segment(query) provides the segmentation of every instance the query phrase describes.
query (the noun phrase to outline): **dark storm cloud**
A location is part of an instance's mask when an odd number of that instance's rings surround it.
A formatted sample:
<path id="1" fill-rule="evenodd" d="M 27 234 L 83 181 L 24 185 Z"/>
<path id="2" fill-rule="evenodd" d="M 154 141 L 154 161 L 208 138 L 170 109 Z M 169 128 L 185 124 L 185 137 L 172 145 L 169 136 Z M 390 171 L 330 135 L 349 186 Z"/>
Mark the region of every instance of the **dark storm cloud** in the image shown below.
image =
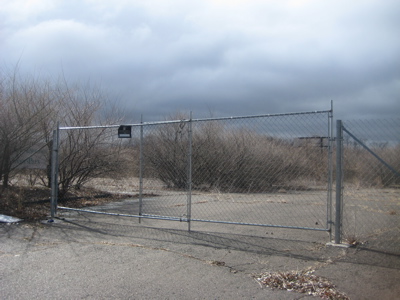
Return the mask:
<path id="1" fill-rule="evenodd" d="M 22 68 L 28 71 L 38 71 L 45 74 L 63 74 L 70 80 L 95 80 L 122 102 L 136 118 L 142 113 L 150 118 L 158 118 L 179 111 L 193 111 L 200 116 L 212 111 L 218 116 L 330 109 L 331 98 L 338 117 L 361 117 L 365 116 L 386 117 L 398 116 L 400 109 L 400 39 L 398 35 L 400 6 L 397 1 L 295 1 L 204 1 L 195 3 L 187 1 L 56 1 L 12 1 L 1 7 L 2 28 L 0 40 L 4 63 L 16 63 L 20 58 Z"/>

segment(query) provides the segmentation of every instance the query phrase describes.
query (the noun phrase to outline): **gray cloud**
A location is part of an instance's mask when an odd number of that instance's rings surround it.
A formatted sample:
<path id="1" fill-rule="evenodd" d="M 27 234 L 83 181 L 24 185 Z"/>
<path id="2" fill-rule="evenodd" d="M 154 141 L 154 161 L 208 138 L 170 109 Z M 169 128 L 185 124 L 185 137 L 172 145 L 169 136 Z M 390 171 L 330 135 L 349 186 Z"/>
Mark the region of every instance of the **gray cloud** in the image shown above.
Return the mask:
<path id="1" fill-rule="evenodd" d="M 179 110 L 192 111 L 203 116 L 210 111 L 222 116 L 247 114 L 270 113 L 330 109 L 330 99 L 334 100 L 336 117 L 397 117 L 400 112 L 400 41 L 398 35 L 400 6 L 396 0 L 383 1 L 373 0 L 360 2 L 303 0 L 281 1 L 203 1 L 195 4 L 187 1 L 67 1 L 36 1 L 34 6 L 28 1 L 17 0 L 0 7 L 1 30 L 0 43 L 4 64 L 15 64 L 21 57 L 21 69 L 52 75 L 63 73 L 70 80 L 91 80 L 99 83 L 113 95 L 121 99 L 121 102 L 136 119 L 142 113 L 150 118 L 159 118 Z"/>

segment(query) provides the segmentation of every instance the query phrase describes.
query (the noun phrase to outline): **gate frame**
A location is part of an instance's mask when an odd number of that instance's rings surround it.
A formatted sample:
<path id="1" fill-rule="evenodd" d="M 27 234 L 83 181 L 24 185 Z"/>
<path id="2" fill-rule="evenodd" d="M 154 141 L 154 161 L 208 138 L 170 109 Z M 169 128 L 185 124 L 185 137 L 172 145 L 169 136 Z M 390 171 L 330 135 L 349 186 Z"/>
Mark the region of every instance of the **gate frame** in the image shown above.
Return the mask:
<path id="1" fill-rule="evenodd" d="M 333 101 L 331 101 L 331 110 L 290 113 L 270 114 L 215 118 L 193 119 L 190 111 L 190 119 L 152 122 L 143 122 L 143 117 L 142 115 L 140 123 L 130 124 L 125 124 L 123 126 L 140 127 L 140 150 L 139 159 L 140 163 L 139 170 L 139 211 L 138 215 L 125 214 L 102 212 L 85 209 L 81 209 L 58 206 L 58 176 L 59 160 L 60 130 L 88 129 L 105 128 L 118 128 L 121 124 L 115 125 L 81 126 L 71 127 L 60 127 L 58 122 L 56 128 L 53 132 L 53 143 L 51 159 L 51 218 L 55 218 L 59 209 L 74 211 L 80 211 L 90 213 L 138 218 L 140 223 L 142 218 L 188 222 L 188 231 L 191 231 L 191 221 L 243 225 L 295 229 L 322 231 L 329 232 L 330 240 L 332 239 L 332 224 L 335 224 L 335 243 L 338 230 L 337 226 L 341 222 L 332 222 L 332 198 L 333 176 L 333 169 L 332 165 L 333 149 L 332 144 L 335 139 L 333 136 Z M 225 120 L 275 117 L 295 115 L 319 114 L 325 113 L 328 117 L 327 127 L 328 131 L 328 168 L 327 181 L 326 224 L 325 228 L 319 228 L 265 224 L 235 222 L 208 220 L 192 218 L 191 211 L 192 175 L 192 122 L 218 121 Z M 187 196 L 187 211 L 186 218 L 143 214 L 142 210 L 143 204 L 143 130 L 144 126 L 152 125 L 182 123 L 189 123 L 188 129 L 187 176 L 187 186 L 186 190 Z M 338 207 L 338 194 L 336 194 L 336 212 Z M 340 217 L 340 214 L 336 213 L 336 218 Z"/>

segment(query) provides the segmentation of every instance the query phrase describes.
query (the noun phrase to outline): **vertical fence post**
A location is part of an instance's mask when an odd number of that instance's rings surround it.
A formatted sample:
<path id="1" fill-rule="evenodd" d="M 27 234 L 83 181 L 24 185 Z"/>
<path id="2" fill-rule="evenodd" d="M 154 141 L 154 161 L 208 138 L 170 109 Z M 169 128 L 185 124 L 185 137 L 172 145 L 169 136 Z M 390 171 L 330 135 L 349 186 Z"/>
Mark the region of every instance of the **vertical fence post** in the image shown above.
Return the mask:
<path id="1" fill-rule="evenodd" d="M 58 159 L 59 137 L 59 124 L 57 124 L 57 129 L 53 130 L 52 150 L 51 155 L 51 218 L 54 218 L 56 213 L 57 213 L 58 191 Z"/>
<path id="2" fill-rule="evenodd" d="M 188 230 L 190 233 L 191 227 L 191 206 L 192 186 L 192 112 L 190 112 L 190 117 L 188 129 L 188 161 L 187 182 L 187 214 Z"/>
<path id="3" fill-rule="evenodd" d="M 327 213 L 327 221 L 326 228 L 328 229 L 329 233 L 329 239 L 331 242 L 332 238 L 332 204 L 333 182 L 333 139 L 334 141 L 333 132 L 333 101 L 331 101 L 331 109 L 328 116 L 328 190 Z"/>
<path id="4" fill-rule="evenodd" d="M 341 120 L 337 120 L 336 133 L 336 206 L 335 229 L 335 244 L 340 244 L 341 242 L 342 208 L 342 184 L 343 180 L 342 176 L 342 172 L 343 140 L 343 128 Z"/>
<path id="5" fill-rule="evenodd" d="M 139 154 L 139 216 L 142 216 L 143 200 L 143 115 L 141 115 L 140 137 Z M 139 223 L 141 223 L 141 219 L 143 218 L 139 218 Z"/>

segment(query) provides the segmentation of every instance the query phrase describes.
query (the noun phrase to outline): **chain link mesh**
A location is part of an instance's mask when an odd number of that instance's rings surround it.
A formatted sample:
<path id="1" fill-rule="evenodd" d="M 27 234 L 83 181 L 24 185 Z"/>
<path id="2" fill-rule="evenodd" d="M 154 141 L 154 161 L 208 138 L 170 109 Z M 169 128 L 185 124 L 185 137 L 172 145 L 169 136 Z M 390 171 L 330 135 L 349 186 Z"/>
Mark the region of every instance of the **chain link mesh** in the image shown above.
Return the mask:
<path id="1" fill-rule="evenodd" d="M 155 197 L 145 198 L 143 202 L 143 214 L 169 216 L 177 218 L 186 218 L 190 213 L 192 221 L 210 221 L 308 228 L 323 230 L 327 229 L 328 193 L 328 182 L 329 122 L 327 113 L 308 113 L 271 116 L 224 119 L 184 121 L 145 126 L 143 136 L 143 162 L 144 194 L 154 193 Z M 191 173 L 191 189 L 188 195 L 188 173 Z M 192 161 L 189 165 L 189 154 Z"/>
<path id="2" fill-rule="evenodd" d="M 345 129 L 343 137 L 344 161 L 343 222 L 342 233 L 344 241 L 353 244 L 360 244 L 368 248 L 400 254 L 400 179 L 399 175 L 400 169 L 400 119 L 387 119 L 385 120 L 368 120 L 348 121 L 342 122 Z"/>
<path id="3" fill-rule="evenodd" d="M 112 192 L 126 193 L 135 196 L 125 199 L 121 204 L 93 205 L 85 210 L 94 212 L 188 221 L 231 223 L 329 231 L 331 215 L 331 129 L 332 116 L 330 111 L 318 112 L 212 119 L 185 119 L 132 125 L 132 139 L 117 139 L 115 126 L 108 128 L 62 128 L 60 136 L 59 163 L 59 204 L 63 210 L 73 207 L 73 197 L 66 192 L 72 185 L 76 192 L 83 184 L 110 191 L 111 181 L 114 188 Z M 74 172 L 75 176 L 68 182 L 68 176 Z M 86 177 L 87 168 L 97 168 L 90 171 Z"/>

